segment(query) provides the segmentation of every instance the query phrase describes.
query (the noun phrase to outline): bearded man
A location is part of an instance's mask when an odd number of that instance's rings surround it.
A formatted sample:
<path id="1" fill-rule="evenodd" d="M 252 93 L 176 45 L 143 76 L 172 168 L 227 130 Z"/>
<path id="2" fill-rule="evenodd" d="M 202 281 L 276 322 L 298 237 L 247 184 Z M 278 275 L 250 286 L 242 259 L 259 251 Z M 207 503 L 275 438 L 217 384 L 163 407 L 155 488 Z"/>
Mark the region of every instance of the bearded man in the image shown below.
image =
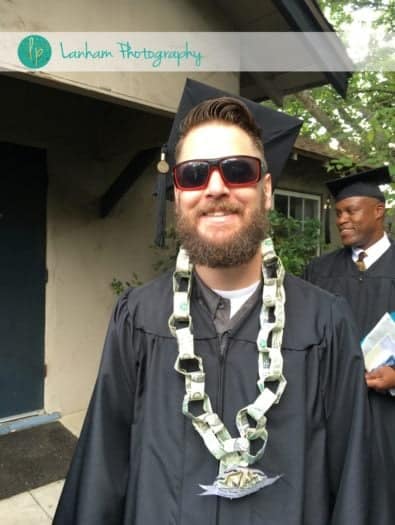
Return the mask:
<path id="1" fill-rule="evenodd" d="M 181 247 L 174 272 L 169 272 L 147 284 L 126 292 L 119 300 L 110 323 L 97 383 L 74 459 L 54 521 L 56 525 L 162 524 L 195 525 L 263 524 L 268 525 L 344 525 L 365 523 L 367 433 L 367 402 L 361 355 L 345 301 L 285 273 L 267 234 L 266 215 L 271 205 L 271 177 L 267 169 L 260 131 L 249 109 L 239 98 L 223 97 L 202 102 L 188 113 L 179 132 L 174 171 L 176 225 Z"/>

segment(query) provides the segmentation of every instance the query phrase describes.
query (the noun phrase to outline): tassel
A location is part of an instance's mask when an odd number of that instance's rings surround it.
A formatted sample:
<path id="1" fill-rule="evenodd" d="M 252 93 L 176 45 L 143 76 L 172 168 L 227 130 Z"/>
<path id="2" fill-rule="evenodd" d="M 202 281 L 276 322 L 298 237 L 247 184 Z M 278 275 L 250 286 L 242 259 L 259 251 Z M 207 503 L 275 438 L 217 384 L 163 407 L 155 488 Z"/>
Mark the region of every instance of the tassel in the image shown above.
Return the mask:
<path id="1" fill-rule="evenodd" d="M 330 244 L 331 240 L 330 229 L 330 211 L 331 207 L 330 202 L 330 198 L 328 197 L 324 206 L 324 211 L 325 209 L 324 216 L 324 234 L 325 244 Z"/>
<path id="2" fill-rule="evenodd" d="M 157 164 L 158 177 L 157 178 L 157 208 L 156 227 L 155 244 L 161 248 L 165 247 L 166 218 L 167 182 L 167 178 L 169 171 L 169 166 L 166 159 L 167 149 L 167 143 L 161 147 L 161 155 L 160 160 Z"/>

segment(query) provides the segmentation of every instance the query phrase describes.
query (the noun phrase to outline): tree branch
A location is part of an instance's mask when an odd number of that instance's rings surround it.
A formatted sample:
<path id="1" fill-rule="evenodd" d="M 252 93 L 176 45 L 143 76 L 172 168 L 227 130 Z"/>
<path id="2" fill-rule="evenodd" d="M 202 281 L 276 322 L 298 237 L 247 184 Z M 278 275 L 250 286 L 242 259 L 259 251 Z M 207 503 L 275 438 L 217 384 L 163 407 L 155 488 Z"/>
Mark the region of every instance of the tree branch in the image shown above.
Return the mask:
<path id="1" fill-rule="evenodd" d="M 338 137 L 343 134 L 342 132 L 340 124 L 334 122 L 317 104 L 311 95 L 306 90 L 293 95 L 305 108 L 320 124 L 326 128 L 326 130 L 338 140 L 340 147 L 354 157 L 358 157 L 359 149 L 357 145 L 348 139 Z M 347 118 L 349 124 L 352 126 L 356 125 Z"/>

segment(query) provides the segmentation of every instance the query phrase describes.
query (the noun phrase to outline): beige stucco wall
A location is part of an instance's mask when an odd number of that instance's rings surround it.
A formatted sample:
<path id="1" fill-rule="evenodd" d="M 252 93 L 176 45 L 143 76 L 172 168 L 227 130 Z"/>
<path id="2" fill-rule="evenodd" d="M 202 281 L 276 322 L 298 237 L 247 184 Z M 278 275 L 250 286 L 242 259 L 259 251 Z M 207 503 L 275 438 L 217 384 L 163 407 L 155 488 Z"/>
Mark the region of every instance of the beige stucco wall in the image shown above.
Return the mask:
<path id="1" fill-rule="evenodd" d="M 28 0 L 14 0 L 10 2 L 0 2 L 0 31 L 22 31 L 39 33 L 47 31 L 60 32 L 133 32 L 222 31 L 233 30 L 224 13 L 208 0 L 199 1 L 187 0 L 114 0 L 110 2 L 103 0 L 70 0 L 63 2 L 56 0 L 39 0 L 35 2 Z M 97 73 L 71 72 L 53 73 L 36 72 L 30 75 L 35 81 L 48 84 L 54 81 L 77 90 L 87 90 L 94 96 L 121 100 L 126 103 L 155 108 L 165 111 L 172 111 L 177 105 L 185 78 L 185 73 L 136 73 L 122 72 Z M 228 90 L 238 93 L 238 74 L 219 75 L 214 73 L 191 73 L 187 75 L 220 88 L 228 85 Z"/>
<path id="2" fill-rule="evenodd" d="M 153 254 L 150 246 L 153 240 L 154 208 L 152 193 L 154 179 L 153 170 L 147 170 L 107 218 L 99 219 L 96 206 L 98 196 L 106 190 L 110 178 L 107 174 L 114 169 L 119 169 L 121 163 L 113 161 L 106 162 L 84 158 L 83 154 L 77 155 L 70 163 L 70 151 L 57 151 L 49 155 L 49 168 L 50 178 L 48 208 L 47 258 L 49 270 L 49 281 L 47 287 L 46 318 L 46 359 L 48 370 L 46 385 L 45 406 L 48 411 L 59 410 L 65 414 L 85 408 L 96 373 L 105 333 L 115 296 L 109 286 L 114 276 L 123 280 L 130 280 L 134 271 L 142 281 L 153 277 Z"/>

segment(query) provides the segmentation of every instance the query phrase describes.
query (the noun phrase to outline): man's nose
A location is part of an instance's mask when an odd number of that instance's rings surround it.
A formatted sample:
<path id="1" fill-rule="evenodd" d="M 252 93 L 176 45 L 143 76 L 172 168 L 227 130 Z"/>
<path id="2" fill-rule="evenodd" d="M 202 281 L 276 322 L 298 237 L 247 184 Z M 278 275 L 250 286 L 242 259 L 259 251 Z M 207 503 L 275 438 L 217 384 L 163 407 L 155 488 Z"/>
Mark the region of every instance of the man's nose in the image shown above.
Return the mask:
<path id="1" fill-rule="evenodd" d="M 336 220 L 336 224 L 339 225 L 340 225 L 348 221 L 348 215 L 344 213 L 340 213 L 342 214 L 337 215 Z"/>
<path id="2" fill-rule="evenodd" d="M 229 193 L 229 188 L 224 181 L 218 168 L 213 168 L 210 173 L 208 183 L 206 190 L 206 194 L 213 196 L 221 195 Z"/>

